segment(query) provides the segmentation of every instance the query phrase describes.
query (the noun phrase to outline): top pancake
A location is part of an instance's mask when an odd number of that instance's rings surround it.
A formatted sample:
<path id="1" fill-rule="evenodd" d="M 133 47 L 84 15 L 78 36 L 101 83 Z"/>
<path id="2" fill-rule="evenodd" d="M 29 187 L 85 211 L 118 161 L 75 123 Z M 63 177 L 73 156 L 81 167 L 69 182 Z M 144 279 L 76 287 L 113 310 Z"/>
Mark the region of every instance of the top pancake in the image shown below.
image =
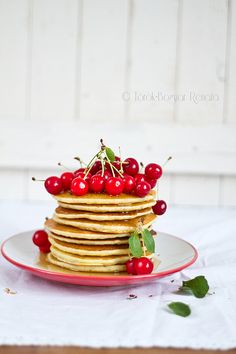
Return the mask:
<path id="1" fill-rule="evenodd" d="M 112 205 L 116 204 L 120 205 L 121 204 L 131 204 L 138 203 L 146 201 L 152 201 L 155 199 L 156 193 L 153 189 L 145 197 L 141 198 L 137 196 L 123 193 L 117 196 L 111 196 L 104 193 L 99 194 L 89 193 L 83 196 L 76 196 L 69 193 L 68 192 L 56 195 L 53 197 L 59 202 L 60 202 L 72 204 L 103 204 L 101 205 L 108 204 L 112 204 Z"/>

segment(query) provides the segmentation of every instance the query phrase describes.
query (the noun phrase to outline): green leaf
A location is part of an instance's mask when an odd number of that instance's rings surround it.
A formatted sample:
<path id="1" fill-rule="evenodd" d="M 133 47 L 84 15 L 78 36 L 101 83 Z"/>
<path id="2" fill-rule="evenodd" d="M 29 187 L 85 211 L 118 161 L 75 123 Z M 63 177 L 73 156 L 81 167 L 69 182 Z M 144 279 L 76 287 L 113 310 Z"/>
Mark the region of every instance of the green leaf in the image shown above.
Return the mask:
<path id="1" fill-rule="evenodd" d="M 192 279 L 187 281 L 183 281 L 182 288 L 181 286 L 180 290 L 185 291 L 191 291 L 194 296 L 198 298 L 203 298 L 207 294 L 209 290 L 209 286 L 207 281 L 205 277 L 201 275 L 202 276 L 198 276 Z"/>
<path id="2" fill-rule="evenodd" d="M 110 161 L 113 162 L 115 161 L 115 155 L 113 151 L 108 147 L 105 148 L 106 154 L 107 156 Z"/>
<path id="3" fill-rule="evenodd" d="M 129 239 L 129 247 L 132 255 L 137 258 L 142 257 L 143 253 L 143 252 L 140 240 L 138 233 L 137 234 L 136 232 L 132 234 Z"/>
<path id="4" fill-rule="evenodd" d="M 150 253 L 154 253 L 155 251 L 155 242 L 153 237 L 151 233 L 148 229 L 144 229 L 142 232 L 142 235 L 144 243 L 147 249 Z"/>
<path id="5" fill-rule="evenodd" d="M 187 304 L 180 302 L 171 302 L 173 303 L 169 303 L 168 306 L 175 314 L 179 316 L 186 317 L 190 315 L 191 314 L 191 310 L 189 306 Z"/>

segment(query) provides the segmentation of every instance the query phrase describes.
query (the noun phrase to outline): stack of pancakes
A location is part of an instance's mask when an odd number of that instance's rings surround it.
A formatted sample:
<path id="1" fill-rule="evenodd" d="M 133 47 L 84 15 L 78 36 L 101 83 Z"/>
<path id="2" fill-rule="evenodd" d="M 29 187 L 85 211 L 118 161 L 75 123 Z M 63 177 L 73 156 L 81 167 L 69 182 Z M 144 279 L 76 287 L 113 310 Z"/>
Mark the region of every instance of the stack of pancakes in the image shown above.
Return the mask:
<path id="1" fill-rule="evenodd" d="M 125 263 L 129 258 L 129 246 L 128 241 L 131 233 L 136 230 L 141 221 L 144 228 L 150 228 L 156 216 L 152 211 L 152 206 L 156 204 L 155 197 L 155 191 L 151 190 L 147 196 L 143 198 L 126 194 L 122 194 L 118 196 L 111 196 L 104 194 L 87 194 L 80 197 L 65 193 L 54 196 L 58 204 L 52 219 L 46 219 L 45 226 L 49 234 L 49 240 L 51 243 L 51 251 L 48 255 L 47 260 L 51 263 L 70 270 L 88 272 L 121 272 L 125 271 Z M 148 257 L 153 256 L 148 253 Z"/>

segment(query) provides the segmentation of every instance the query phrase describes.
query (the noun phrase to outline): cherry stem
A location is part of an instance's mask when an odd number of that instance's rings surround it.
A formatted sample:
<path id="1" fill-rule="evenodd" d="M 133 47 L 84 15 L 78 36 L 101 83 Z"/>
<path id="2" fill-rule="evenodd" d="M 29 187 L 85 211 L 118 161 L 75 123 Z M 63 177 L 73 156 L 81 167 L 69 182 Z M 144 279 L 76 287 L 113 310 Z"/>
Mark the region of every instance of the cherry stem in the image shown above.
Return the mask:
<path id="1" fill-rule="evenodd" d="M 71 171 L 71 169 L 67 167 L 60 162 L 58 162 L 58 166 L 62 167 L 67 170 L 70 171 Z"/>
<path id="2" fill-rule="evenodd" d="M 163 168 L 172 158 L 172 156 L 169 156 L 162 166 Z"/>
<path id="3" fill-rule="evenodd" d="M 123 175 L 124 170 L 123 172 L 123 163 L 121 157 L 121 149 L 119 145 L 119 150 L 120 164 L 120 171 Z"/>
<path id="4" fill-rule="evenodd" d="M 39 182 L 37 181 L 41 182 L 45 182 L 45 180 L 35 179 L 37 178 L 33 177 L 32 178 L 33 181 L 36 181 Z"/>
<path id="5" fill-rule="evenodd" d="M 100 156 L 100 159 L 102 167 L 102 177 L 104 177 L 105 165 L 104 167 L 105 163 L 104 165 L 104 161 Z"/>
<path id="6" fill-rule="evenodd" d="M 124 178 L 123 174 L 114 166 L 112 164 L 112 166 L 119 175 L 123 178 Z"/>
<path id="7" fill-rule="evenodd" d="M 101 150 L 105 150 L 106 147 L 103 142 L 103 139 L 100 139 L 101 146 Z"/>
<path id="8" fill-rule="evenodd" d="M 94 160 L 99 158 L 101 154 L 101 150 L 92 158 L 87 166 L 86 171 L 84 178 L 85 180 L 86 178 L 88 175 L 88 174 L 93 166 L 95 162 Z"/>
<path id="9" fill-rule="evenodd" d="M 85 164 L 83 160 L 80 160 L 82 159 L 78 156 L 73 158 L 76 159 L 78 161 L 79 161 L 81 167 L 81 169 L 83 165 L 86 166 L 86 162 Z"/>
<path id="10" fill-rule="evenodd" d="M 113 177 L 115 177 L 114 168 L 114 167 L 107 156 L 106 154 L 107 160 L 107 161 L 111 169 L 111 170 Z"/>
<path id="11" fill-rule="evenodd" d="M 140 162 L 141 170 L 142 173 L 144 166 L 143 162 Z"/>

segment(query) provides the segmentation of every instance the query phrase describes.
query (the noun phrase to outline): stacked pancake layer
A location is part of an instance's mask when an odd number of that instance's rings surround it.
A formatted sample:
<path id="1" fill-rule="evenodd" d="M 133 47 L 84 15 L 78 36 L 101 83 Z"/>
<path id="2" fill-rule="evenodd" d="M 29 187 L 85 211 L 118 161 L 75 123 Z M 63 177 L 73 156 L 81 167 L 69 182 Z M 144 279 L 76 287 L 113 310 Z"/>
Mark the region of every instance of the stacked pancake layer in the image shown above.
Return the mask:
<path id="1" fill-rule="evenodd" d="M 156 204 L 154 191 L 151 191 L 146 197 L 142 198 L 135 196 L 124 194 L 114 197 L 103 194 L 89 194 L 79 197 L 66 193 L 55 196 L 58 206 L 55 211 L 52 219 L 46 220 L 45 227 L 49 234 L 49 239 L 51 243 L 51 251 L 48 255 L 47 260 L 51 263 L 70 270 L 86 272 L 121 272 L 125 271 L 125 263 L 129 258 L 129 246 L 128 241 L 131 233 L 137 229 L 139 223 L 142 222 L 144 228 L 151 228 L 153 222 L 157 217 L 152 211 L 152 206 Z M 147 257 L 153 257 L 149 253 Z"/>

